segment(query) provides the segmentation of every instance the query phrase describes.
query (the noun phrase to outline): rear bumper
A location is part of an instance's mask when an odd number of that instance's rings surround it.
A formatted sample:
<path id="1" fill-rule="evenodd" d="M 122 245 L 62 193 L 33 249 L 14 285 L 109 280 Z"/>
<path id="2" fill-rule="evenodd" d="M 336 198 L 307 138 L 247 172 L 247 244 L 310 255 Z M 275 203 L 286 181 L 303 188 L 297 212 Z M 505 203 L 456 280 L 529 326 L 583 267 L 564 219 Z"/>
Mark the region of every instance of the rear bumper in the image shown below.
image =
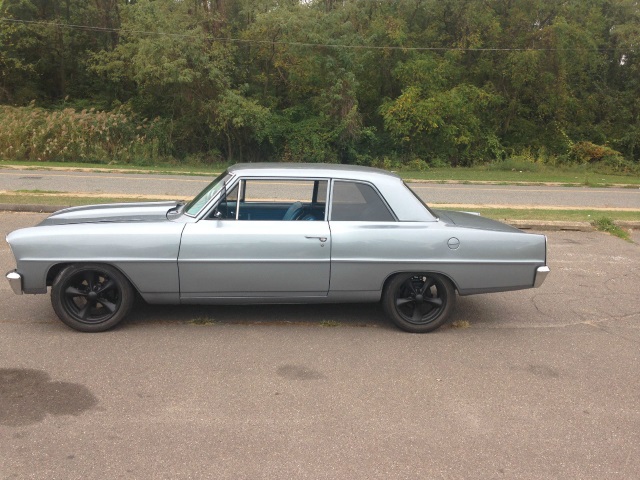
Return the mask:
<path id="1" fill-rule="evenodd" d="M 534 282 L 534 288 L 537 288 L 541 286 L 545 280 L 551 269 L 547 266 L 537 267 Z"/>
<path id="2" fill-rule="evenodd" d="M 22 276 L 16 271 L 14 270 L 7 273 L 6 277 L 12 289 L 15 294 L 20 295 L 23 293 L 22 286 Z"/>

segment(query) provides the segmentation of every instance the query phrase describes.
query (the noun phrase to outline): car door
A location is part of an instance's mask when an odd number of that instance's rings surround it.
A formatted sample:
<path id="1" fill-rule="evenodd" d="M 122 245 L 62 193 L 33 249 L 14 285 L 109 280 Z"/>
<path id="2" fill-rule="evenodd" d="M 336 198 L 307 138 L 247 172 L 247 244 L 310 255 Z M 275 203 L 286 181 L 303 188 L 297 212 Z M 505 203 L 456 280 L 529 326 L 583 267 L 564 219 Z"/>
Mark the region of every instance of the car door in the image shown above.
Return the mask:
<path id="1" fill-rule="evenodd" d="M 326 296 L 329 290 L 331 237 L 324 207 L 328 180 L 242 179 L 219 204 L 223 206 L 196 222 L 187 224 L 183 232 L 178 260 L 182 301 L 223 298 L 288 298 Z"/>
<path id="2" fill-rule="evenodd" d="M 331 294 L 379 294 L 382 283 L 387 276 L 396 269 L 403 258 L 410 258 L 415 249 L 416 232 L 404 222 L 398 222 L 392 212 L 375 187 L 367 182 L 343 180 L 334 180 L 332 189 L 330 215 L 330 224 L 332 241 Z"/>

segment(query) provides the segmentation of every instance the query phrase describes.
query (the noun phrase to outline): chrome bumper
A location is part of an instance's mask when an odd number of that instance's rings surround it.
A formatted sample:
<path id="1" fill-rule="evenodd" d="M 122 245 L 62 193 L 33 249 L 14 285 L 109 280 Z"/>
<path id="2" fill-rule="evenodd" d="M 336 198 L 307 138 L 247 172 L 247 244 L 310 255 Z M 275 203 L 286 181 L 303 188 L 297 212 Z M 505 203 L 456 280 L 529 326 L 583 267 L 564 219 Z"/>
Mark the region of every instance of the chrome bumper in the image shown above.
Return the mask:
<path id="1" fill-rule="evenodd" d="M 22 277 L 16 270 L 6 273 L 6 277 L 12 289 L 15 294 L 20 295 L 23 293 L 22 286 Z"/>
<path id="2" fill-rule="evenodd" d="M 540 287 L 543 283 L 550 271 L 550 268 L 547 266 L 537 267 L 535 278 L 534 281 L 534 288 Z"/>

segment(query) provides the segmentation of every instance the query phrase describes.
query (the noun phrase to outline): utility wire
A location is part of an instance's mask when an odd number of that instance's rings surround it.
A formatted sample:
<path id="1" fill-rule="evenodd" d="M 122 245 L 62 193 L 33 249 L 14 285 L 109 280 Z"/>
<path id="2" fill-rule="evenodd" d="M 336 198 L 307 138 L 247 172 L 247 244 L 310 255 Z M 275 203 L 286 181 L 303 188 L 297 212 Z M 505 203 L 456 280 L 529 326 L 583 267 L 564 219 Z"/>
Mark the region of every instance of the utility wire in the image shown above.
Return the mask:
<path id="1" fill-rule="evenodd" d="M 9 23 L 42 25 L 80 30 L 110 33 L 126 33 L 153 36 L 164 36 L 176 38 L 202 38 L 215 41 L 236 43 L 259 44 L 321 48 L 337 48 L 371 50 L 431 51 L 449 51 L 494 52 L 529 51 L 543 51 L 547 52 L 558 51 L 578 51 L 582 52 L 591 51 L 599 52 L 614 51 L 614 49 L 608 48 L 540 48 L 535 47 L 527 48 L 503 48 L 481 47 L 407 47 L 391 45 L 383 46 L 348 44 L 332 44 L 290 41 L 281 41 L 246 39 L 227 37 L 217 37 L 205 34 L 187 34 L 115 28 L 99 27 L 94 26 L 19 19 L 0 17 L 0 21 Z"/>

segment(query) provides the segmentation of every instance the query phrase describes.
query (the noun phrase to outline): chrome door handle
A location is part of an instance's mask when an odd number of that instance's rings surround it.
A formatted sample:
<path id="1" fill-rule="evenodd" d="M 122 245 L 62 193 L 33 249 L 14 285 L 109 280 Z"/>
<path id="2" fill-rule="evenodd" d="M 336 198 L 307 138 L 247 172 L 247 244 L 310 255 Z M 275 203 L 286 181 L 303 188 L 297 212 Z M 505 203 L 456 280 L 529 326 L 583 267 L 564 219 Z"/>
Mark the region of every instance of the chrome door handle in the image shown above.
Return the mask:
<path id="1" fill-rule="evenodd" d="M 327 241 L 327 237 L 315 236 L 305 236 L 305 238 L 310 239 L 318 239 L 323 243 Z"/>

